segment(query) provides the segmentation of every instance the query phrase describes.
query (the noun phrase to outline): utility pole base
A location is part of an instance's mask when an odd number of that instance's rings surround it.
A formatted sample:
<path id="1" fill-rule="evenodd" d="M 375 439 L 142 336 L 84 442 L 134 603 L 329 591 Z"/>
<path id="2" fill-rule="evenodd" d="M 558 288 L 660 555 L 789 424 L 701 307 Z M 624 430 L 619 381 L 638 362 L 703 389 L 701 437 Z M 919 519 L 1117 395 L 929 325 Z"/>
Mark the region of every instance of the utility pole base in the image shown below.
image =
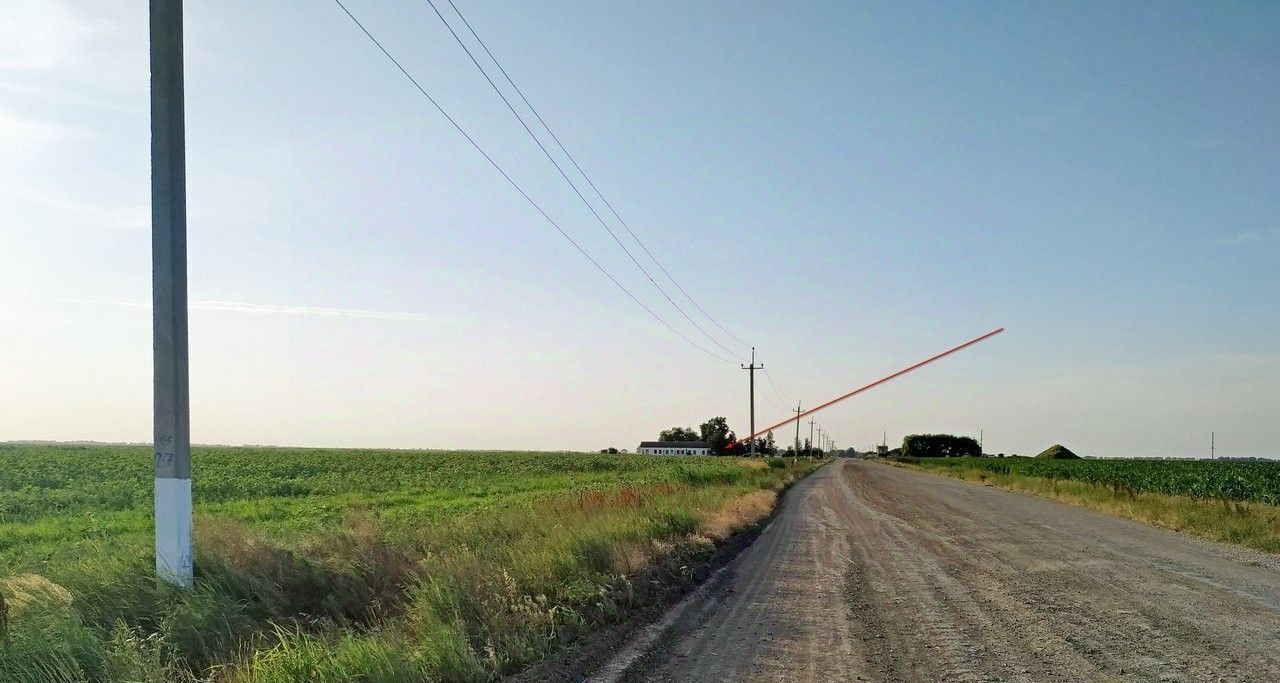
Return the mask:
<path id="1" fill-rule="evenodd" d="M 189 589 L 193 584 L 191 480 L 175 478 L 156 478 L 155 485 L 156 574 L 159 581 Z"/>

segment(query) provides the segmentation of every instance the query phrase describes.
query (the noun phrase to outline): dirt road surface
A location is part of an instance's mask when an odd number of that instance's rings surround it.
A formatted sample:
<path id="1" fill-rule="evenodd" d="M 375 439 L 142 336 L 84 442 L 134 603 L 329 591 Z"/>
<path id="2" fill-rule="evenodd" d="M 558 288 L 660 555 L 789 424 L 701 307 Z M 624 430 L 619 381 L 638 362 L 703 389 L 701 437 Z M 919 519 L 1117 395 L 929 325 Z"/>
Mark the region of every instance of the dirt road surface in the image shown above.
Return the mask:
<path id="1" fill-rule="evenodd" d="M 729 566 L 669 615 L 663 628 L 625 649 L 595 680 L 670 681 L 871 681 L 898 682 L 973 681 L 1280 681 L 1280 560 L 1031 496 L 870 462 L 844 461 L 831 464 L 792 488 L 771 526 Z"/>

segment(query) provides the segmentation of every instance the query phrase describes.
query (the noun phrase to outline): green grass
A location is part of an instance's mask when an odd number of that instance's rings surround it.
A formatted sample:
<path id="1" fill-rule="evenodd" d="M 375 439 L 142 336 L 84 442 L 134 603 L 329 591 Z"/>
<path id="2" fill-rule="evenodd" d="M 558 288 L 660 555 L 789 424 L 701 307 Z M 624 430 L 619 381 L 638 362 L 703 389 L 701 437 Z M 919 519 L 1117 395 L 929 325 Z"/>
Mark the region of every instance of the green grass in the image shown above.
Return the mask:
<path id="1" fill-rule="evenodd" d="M 905 459 L 900 464 L 954 477 L 1037 495 L 1219 541 L 1228 542 L 1271 553 L 1280 553 L 1280 506 L 1273 504 L 1280 468 L 1280 463 L 1167 460 L 1055 460 L 971 458 Z"/>
<path id="2" fill-rule="evenodd" d="M 595 628 L 623 621 L 665 589 L 693 580 L 688 567 L 712 553 L 716 543 L 768 514 L 781 487 L 809 468 L 735 459 L 620 456 L 554 453 L 197 448 L 193 454 L 197 587 L 188 593 L 156 586 L 151 566 L 151 457 L 146 447 L 0 446 L 0 615 L 6 623 L 0 653 L 0 681 L 491 681 L 538 661 Z"/>

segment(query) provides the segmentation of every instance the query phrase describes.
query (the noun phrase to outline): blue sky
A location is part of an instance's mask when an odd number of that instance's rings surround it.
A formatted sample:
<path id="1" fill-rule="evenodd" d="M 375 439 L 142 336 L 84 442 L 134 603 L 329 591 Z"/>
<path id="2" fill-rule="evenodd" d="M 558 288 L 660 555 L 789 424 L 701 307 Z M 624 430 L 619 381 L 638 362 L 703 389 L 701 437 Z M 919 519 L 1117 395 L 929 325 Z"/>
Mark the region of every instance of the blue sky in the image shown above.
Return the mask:
<path id="1" fill-rule="evenodd" d="M 760 378 L 758 423 L 780 420 L 796 399 L 810 405 L 1000 325 L 1007 334 L 819 416 L 840 443 L 868 446 L 882 433 L 985 430 L 987 450 L 1033 454 L 1056 441 L 1093 455 L 1205 455 L 1211 429 L 1225 455 L 1276 455 L 1280 350 L 1280 7 L 1269 3 L 1013 3 L 455 2 L 630 225 L 693 296 L 733 333 L 753 344 L 784 396 Z M 625 448 L 665 427 L 721 415 L 746 428 L 746 373 L 695 350 L 648 318 L 549 227 L 382 57 L 334 3 L 188 3 L 186 19 L 193 439 L 203 442 L 426 447 Z M 5 399 L 0 438 L 148 439 L 150 431 L 147 43 L 145 3 L 26 1 L 9 8 L 0 30 L 0 370 Z M 699 336 L 640 274 L 563 183 L 423 1 L 349 0 L 350 9 L 561 224 L 639 297 L 693 338 Z"/>

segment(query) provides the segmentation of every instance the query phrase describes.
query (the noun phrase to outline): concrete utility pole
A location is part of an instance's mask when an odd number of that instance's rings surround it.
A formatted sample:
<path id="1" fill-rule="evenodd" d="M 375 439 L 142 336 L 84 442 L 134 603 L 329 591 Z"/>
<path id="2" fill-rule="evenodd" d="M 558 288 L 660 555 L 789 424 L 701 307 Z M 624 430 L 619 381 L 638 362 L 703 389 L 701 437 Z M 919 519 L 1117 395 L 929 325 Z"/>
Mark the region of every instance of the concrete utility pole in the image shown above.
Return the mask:
<path id="1" fill-rule="evenodd" d="M 811 428 L 810 438 L 808 442 L 808 457 L 811 462 L 813 456 L 814 432 L 815 421 L 811 418 L 809 423 Z"/>
<path id="2" fill-rule="evenodd" d="M 764 365 L 755 363 L 755 354 L 754 347 L 751 348 L 751 361 L 749 365 L 740 365 L 741 368 L 749 371 L 749 386 L 750 426 L 750 434 L 755 435 L 754 391 L 754 372 L 758 369 L 763 369 Z M 755 438 L 749 439 L 749 455 L 754 455 Z"/>
<path id="3" fill-rule="evenodd" d="M 824 446 L 825 442 L 822 435 L 823 431 L 820 424 L 817 429 L 818 433 L 818 442 L 823 445 L 819 445 L 818 447 L 820 451 L 824 451 L 823 444 Z"/>
<path id="4" fill-rule="evenodd" d="M 797 458 L 799 455 L 800 441 L 799 443 L 800 414 L 802 413 L 801 402 L 798 400 L 797 407 L 794 411 L 797 415 L 796 424 L 795 447 L 793 452 Z"/>
<path id="5" fill-rule="evenodd" d="M 980 428 L 980 436 L 979 440 L 980 448 L 980 455 L 983 454 L 984 430 Z"/>
<path id="6" fill-rule="evenodd" d="M 150 0 L 151 148 L 154 440 L 155 567 L 158 579 L 184 588 L 193 585 L 192 518 L 189 419 L 184 110 L 182 0 Z"/>

